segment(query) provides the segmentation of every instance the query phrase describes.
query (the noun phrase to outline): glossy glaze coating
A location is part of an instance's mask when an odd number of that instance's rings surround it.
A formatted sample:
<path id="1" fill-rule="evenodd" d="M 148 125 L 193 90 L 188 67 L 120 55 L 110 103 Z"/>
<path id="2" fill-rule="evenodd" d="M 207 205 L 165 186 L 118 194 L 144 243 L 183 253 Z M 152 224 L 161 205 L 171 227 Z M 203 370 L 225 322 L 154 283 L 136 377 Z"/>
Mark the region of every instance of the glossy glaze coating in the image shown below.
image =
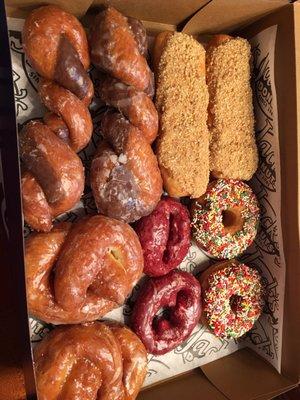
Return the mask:
<path id="1" fill-rule="evenodd" d="M 147 369 L 147 360 L 145 348 L 133 332 L 126 327 L 95 322 L 81 325 L 59 327 L 48 334 L 37 346 L 34 353 L 38 395 L 40 400 L 134 400 L 143 382 Z"/>
<path id="2" fill-rule="evenodd" d="M 37 121 L 30 121 L 19 134 L 19 140 L 20 156 L 27 170 L 22 176 L 22 193 L 24 214 L 26 222 L 33 228 L 37 230 L 48 231 L 52 228 L 52 219 L 64 212 L 74 207 L 81 197 L 84 187 L 84 170 L 80 158 L 72 151 L 68 145 L 61 140 L 45 125 Z"/>
<path id="3" fill-rule="evenodd" d="M 138 49 L 140 53 L 143 57 L 147 58 L 148 54 L 148 50 L 147 35 L 146 30 L 142 22 L 139 20 L 135 18 L 131 17 L 127 17 L 127 22 L 134 35 L 135 40 L 138 46 Z"/>
<path id="4" fill-rule="evenodd" d="M 94 399 L 109 400 L 124 400 L 122 384 L 122 356 L 117 342 L 111 330 L 105 324 L 97 323 L 58 328 L 49 333 L 36 348 L 34 353 L 38 395 L 40 400 L 90 400 Z"/>
<path id="5" fill-rule="evenodd" d="M 39 94 L 43 103 L 47 108 L 49 110 L 60 117 L 64 122 L 68 131 L 68 135 L 65 140 L 74 151 L 78 152 L 84 148 L 88 143 L 92 135 L 93 127 L 91 116 L 87 107 L 81 100 L 68 90 L 51 81 L 42 79 L 39 86 Z M 47 119 L 43 121 L 47 124 Z"/>
<path id="6" fill-rule="evenodd" d="M 91 59 L 93 64 L 98 68 L 104 71 L 128 85 L 134 86 L 137 90 L 146 91 L 151 84 L 152 74 L 146 60 L 139 51 L 139 47 L 136 41 L 133 33 L 127 21 L 128 19 L 111 6 L 98 14 L 90 30 L 90 37 Z"/>
<path id="7" fill-rule="evenodd" d="M 44 116 L 44 125 L 40 122 L 31 122 L 24 127 L 20 140 L 21 156 L 25 167 L 22 177 L 22 186 L 24 219 L 34 230 L 48 232 L 52 226 L 52 220 L 59 215 L 72 209 L 80 199 L 84 186 L 84 180 L 83 167 L 81 161 L 74 152 L 82 150 L 88 143 L 91 137 L 93 128 L 90 114 L 87 108 L 91 101 L 93 94 L 93 85 L 86 71 L 90 64 L 87 39 L 84 29 L 75 17 L 56 6 L 44 6 L 32 11 L 26 19 L 22 35 L 24 51 L 31 64 L 43 78 L 39 81 L 39 93 L 44 104 L 50 111 Z M 34 139 L 32 133 L 39 130 Z"/>
<path id="8" fill-rule="evenodd" d="M 148 352 L 158 355 L 167 353 L 186 340 L 189 336 L 198 322 L 202 311 L 201 302 L 201 290 L 200 285 L 196 278 L 189 273 L 177 270 L 173 270 L 166 275 L 161 277 L 149 279 L 142 288 L 134 306 L 132 317 L 132 327 L 134 331 L 140 338 L 144 344 Z M 161 314 L 161 309 L 166 310 Z"/>
<path id="9" fill-rule="evenodd" d="M 138 129 L 133 126 L 120 113 L 107 113 L 102 120 L 101 129 L 105 141 L 100 144 L 95 155 L 91 165 L 91 184 L 98 211 L 108 216 L 128 222 L 133 222 L 153 211 L 160 199 L 162 192 L 162 181 L 156 158 L 152 150 L 150 145 Z"/>
<path id="10" fill-rule="evenodd" d="M 125 326 L 114 323 L 107 323 L 116 338 L 121 349 L 123 364 L 123 383 L 125 396 L 124 400 L 131 400 L 135 399 L 145 379 L 147 372 L 147 352 L 144 345 L 135 333 Z"/>
<path id="11" fill-rule="evenodd" d="M 95 216 L 87 217 L 72 225 L 68 223 L 61 223 L 55 226 L 51 232 L 32 234 L 26 241 L 26 274 L 28 307 L 31 314 L 47 322 L 58 324 L 62 323 L 67 324 L 94 320 L 100 318 L 109 311 L 123 304 L 126 297 L 142 274 L 143 266 L 143 257 L 141 247 L 137 236 L 131 227 L 125 223 L 102 216 Z"/>
<path id="12" fill-rule="evenodd" d="M 93 95 L 93 86 L 86 70 L 89 66 L 90 62 L 87 39 L 84 29 L 78 20 L 72 15 L 64 11 L 58 6 L 51 5 L 41 7 L 32 11 L 26 19 L 22 35 L 24 51 L 34 69 L 43 77 L 52 80 L 56 80 L 58 83 L 71 91 L 81 99 L 86 98 L 89 103 Z"/>
<path id="13" fill-rule="evenodd" d="M 130 122 L 133 125 L 141 131 L 148 142 L 151 143 L 155 140 L 158 132 L 158 114 L 152 100 L 147 96 L 145 92 L 136 90 L 133 86 L 129 86 L 114 78 L 107 76 L 105 78 L 99 81 L 99 89 L 100 96 L 105 103 L 114 107 L 120 111 Z"/>
<path id="14" fill-rule="evenodd" d="M 158 204 L 155 210 L 149 215 L 139 220 L 136 225 L 135 229 L 138 235 L 143 249 L 144 259 L 144 273 L 150 276 L 159 276 L 167 274 L 171 270 L 177 267 L 187 254 L 190 244 L 190 220 L 187 208 L 179 202 L 169 197 L 164 197 Z"/>

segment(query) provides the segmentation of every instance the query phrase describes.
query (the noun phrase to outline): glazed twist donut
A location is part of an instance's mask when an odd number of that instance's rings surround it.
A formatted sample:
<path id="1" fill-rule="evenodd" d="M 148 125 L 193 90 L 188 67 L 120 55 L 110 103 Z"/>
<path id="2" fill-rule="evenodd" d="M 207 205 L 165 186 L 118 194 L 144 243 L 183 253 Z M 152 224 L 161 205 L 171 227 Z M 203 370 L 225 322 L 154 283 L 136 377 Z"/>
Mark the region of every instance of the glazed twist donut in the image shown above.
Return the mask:
<path id="1" fill-rule="evenodd" d="M 74 152 L 78 152 L 86 146 L 91 137 L 93 127 L 91 117 L 87 108 L 93 96 L 93 85 L 86 71 L 90 64 L 87 39 L 83 28 L 77 19 L 56 6 L 46 6 L 34 10 L 26 19 L 23 31 L 23 46 L 26 54 L 32 65 L 42 77 L 39 86 L 39 94 L 44 105 L 51 111 L 44 116 L 44 126 L 41 122 L 29 123 L 22 131 L 20 144 L 22 160 L 26 170 L 22 177 L 22 189 L 25 221 L 34 229 L 41 231 L 49 231 L 52 226 L 52 220 L 60 214 L 73 208 L 80 198 L 84 187 L 84 178 L 83 167 L 79 158 Z M 42 170 L 42 165 L 46 166 L 46 170 Z"/>
<path id="2" fill-rule="evenodd" d="M 136 90 L 133 86 L 129 86 L 117 80 L 117 79 L 107 76 L 100 81 L 99 93 L 102 99 L 108 104 L 119 110 L 130 122 L 133 125 L 141 131 L 148 142 L 152 143 L 156 138 L 158 130 L 158 115 L 155 107 L 149 96 L 144 92 Z"/>
<path id="3" fill-rule="evenodd" d="M 101 317 L 109 311 L 123 304 L 126 297 L 142 274 L 143 268 L 143 256 L 141 247 L 137 236 L 131 227 L 125 223 L 102 216 L 98 215 L 85 218 L 74 224 L 68 223 L 61 223 L 55 226 L 50 233 L 35 233 L 29 236 L 26 242 L 26 274 L 28 307 L 31 314 L 47 322 L 57 324 L 63 323 L 68 324 L 95 320 Z"/>
<path id="4" fill-rule="evenodd" d="M 43 77 L 49 80 L 56 82 L 73 93 L 86 104 L 89 104 L 93 95 L 93 85 L 86 71 L 89 68 L 90 60 L 87 40 L 85 32 L 79 21 L 72 15 L 64 11 L 57 6 L 50 5 L 41 7 L 32 11 L 26 19 L 22 35 L 23 41 L 23 47 L 27 57 L 35 70 Z"/>
<path id="5" fill-rule="evenodd" d="M 157 136 L 158 126 L 158 114 L 152 101 L 148 95 L 153 93 L 153 75 L 144 56 L 147 54 L 147 41 L 146 32 L 140 21 L 131 18 L 127 18 L 112 7 L 106 9 L 98 14 L 90 32 L 91 59 L 96 66 L 107 74 L 100 81 L 99 90 L 100 96 L 105 103 L 115 107 L 119 112 L 106 114 L 102 119 L 101 128 L 104 139 L 97 150 L 91 165 L 91 184 L 96 204 L 99 212 L 109 216 L 129 222 L 133 222 L 152 212 L 159 200 L 162 192 L 162 182 L 156 158 L 150 145 Z"/>
<path id="6" fill-rule="evenodd" d="M 147 54 L 147 40 L 146 31 L 141 22 L 132 18 L 127 18 L 113 8 L 109 7 L 97 16 L 94 24 L 91 29 L 90 40 L 92 62 L 100 69 L 108 74 L 100 79 L 98 91 L 102 100 L 107 104 L 116 108 L 129 119 L 130 123 L 140 129 L 150 144 L 156 139 L 158 129 L 158 114 L 152 101 L 148 95 L 153 96 L 154 92 L 154 81 L 153 74 L 150 69 L 144 56 Z"/>
<path id="7" fill-rule="evenodd" d="M 91 58 L 92 62 L 96 67 L 128 85 L 132 86 L 138 90 L 148 92 L 151 96 L 154 87 L 153 82 L 153 74 L 150 69 L 144 56 L 146 52 L 146 34 L 145 30 L 141 29 L 140 23 L 132 18 L 128 19 L 112 7 L 109 7 L 97 15 L 90 31 L 90 38 Z"/>
<path id="8" fill-rule="evenodd" d="M 58 328 L 49 333 L 37 346 L 34 353 L 38 396 L 40 400 L 72 399 L 89 400 L 134 400 L 143 383 L 147 370 L 147 355 L 144 347 L 135 334 L 125 327 L 108 325 L 98 322 Z"/>
<path id="9" fill-rule="evenodd" d="M 103 136 L 105 140 L 98 148 L 91 165 L 91 184 L 96 204 L 99 212 L 114 218 L 122 220 L 126 222 L 133 222 L 146 215 L 150 214 L 159 201 L 162 193 L 162 182 L 158 166 L 157 160 L 148 142 L 138 129 L 131 124 L 122 116 L 118 113 L 108 113 L 103 117 L 101 126 Z"/>

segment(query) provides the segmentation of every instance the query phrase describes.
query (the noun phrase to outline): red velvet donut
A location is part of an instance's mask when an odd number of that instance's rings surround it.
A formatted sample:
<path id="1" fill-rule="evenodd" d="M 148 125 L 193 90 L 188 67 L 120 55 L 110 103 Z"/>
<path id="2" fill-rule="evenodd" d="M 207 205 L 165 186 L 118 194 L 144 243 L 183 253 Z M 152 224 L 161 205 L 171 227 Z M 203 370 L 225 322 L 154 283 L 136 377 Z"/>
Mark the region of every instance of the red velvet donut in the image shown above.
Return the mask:
<path id="1" fill-rule="evenodd" d="M 190 244 L 190 220 L 187 208 L 179 202 L 171 198 L 167 197 L 161 200 L 155 210 L 149 215 L 139 220 L 136 225 L 136 231 L 139 237 L 143 249 L 144 257 L 144 273 L 150 276 L 161 276 L 166 274 L 170 271 L 178 266 L 187 254 Z"/>
<path id="2" fill-rule="evenodd" d="M 189 336 L 198 322 L 202 311 L 201 302 L 201 288 L 199 283 L 194 276 L 186 272 L 175 270 L 166 275 L 161 277 L 149 279 L 143 287 L 135 303 L 132 316 L 132 325 L 133 329 L 143 342 L 148 352 L 157 355 L 165 354 L 184 342 Z M 160 313 L 163 308 L 164 312 Z"/>

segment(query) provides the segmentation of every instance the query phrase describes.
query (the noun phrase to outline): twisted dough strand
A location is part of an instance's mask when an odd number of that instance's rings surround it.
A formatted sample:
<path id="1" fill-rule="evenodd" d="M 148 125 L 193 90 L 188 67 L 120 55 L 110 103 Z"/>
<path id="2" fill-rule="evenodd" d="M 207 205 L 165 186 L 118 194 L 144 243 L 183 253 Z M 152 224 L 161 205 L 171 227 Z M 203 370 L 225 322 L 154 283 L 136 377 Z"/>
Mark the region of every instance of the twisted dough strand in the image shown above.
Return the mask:
<path id="1" fill-rule="evenodd" d="M 157 136 L 158 126 L 158 115 L 149 93 L 153 94 L 153 75 L 144 56 L 147 52 L 146 44 L 147 39 L 145 30 L 140 22 L 132 19 L 128 19 L 112 7 L 109 7 L 97 16 L 90 34 L 91 57 L 94 64 L 107 74 L 100 79 L 99 92 L 102 99 L 107 104 L 116 108 L 120 112 L 106 113 L 101 122 L 101 128 L 104 140 L 98 147 L 91 166 L 91 184 L 98 211 L 106 215 L 128 222 L 133 222 L 152 212 L 159 200 L 162 193 L 162 181 L 156 158 L 150 146 Z"/>
<path id="2" fill-rule="evenodd" d="M 35 362 L 38 394 L 40 400 L 54 400 L 58 399 L 65 400 L 134 400 L 144 380 L 147 369 L 147 354 L 144 347 L 136 335 L 127 328 L 119 325 L 108 325 L 103 323 L 96 322 L 68 327 L 61 327 L 51 331 L 35 349 Z"/>
<path id="3" fill-rule="evenodd" d="M 52 220 L 60 214 L 70 210 L 80 200 L 84 187 L 84 171 L 81 161 L 76 153 L 85 147 L 90 140 L 93 127 L 91 117 L 87 108 L 93 96 L 93 85 L 86 71 L 90 63 L 86 36 L 83 28 L 77 19 L 56 6 L 45 6 L 34 10 L 26 19 L 23 31 L 23 46 L 26 54 L 32 65 L 42 77 L 39 86 L 39 93 L 44 104 L 50 111 L 44 116 L 44 123 L 32 121 L 24 127 L 20 135 L 20 151 L 25 170 L 22 175 L 22 189 L 24 216 L 27 223 L 35 230 L 47 232 L 52 228 Z"/>
<path id="4" fill-rule="evenodd" d="M 78 323 L 98 319 L 114 308 L 123 304 L 126 298 L 141 275 L 143 268 L 143 258 L 141 246 L 137 236 L 130 226 L 122 222 L 98 215 L 85 218 L 74 224 L 68 223 L 61 223 L 57 225 L 48 233 L 39 233 L 31 234 L 26 242 L 26 275 L 28 308 L 31 314 L 49 323 L 60 324 Z"/>

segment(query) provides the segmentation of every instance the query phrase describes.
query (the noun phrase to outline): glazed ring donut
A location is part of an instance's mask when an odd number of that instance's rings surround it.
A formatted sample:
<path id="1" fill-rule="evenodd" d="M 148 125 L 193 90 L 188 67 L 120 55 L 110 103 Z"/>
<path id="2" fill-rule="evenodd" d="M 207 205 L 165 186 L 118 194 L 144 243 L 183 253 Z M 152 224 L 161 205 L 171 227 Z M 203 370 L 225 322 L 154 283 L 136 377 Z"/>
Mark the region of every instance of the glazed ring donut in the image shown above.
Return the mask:
<path id="1" fill-rule="evenodd" d="M 34 69 L 43 77 L 49 80 L 54 81 L 72 92 L 88 106 L 93 96 L 93 85 L 86 71 L 89 67 L 90 61 L 87 38 L 84 29 L 76 17 L 64 11 L 58 6 L 50 5 L 38 8 L 32 11 L 26 19 L 22 34 L 23 46 L 26 55 Z"/>
<path id="2" fill-rule="evenodd" d="M 168 274 L 161 277 L 149 279 L 142 288 L 135 303 L 132 316 L 132 326 L 134 331 L 140 338 L 144 344 L 148 352 L 158 355 L 167 353 L 186 340 L 189 336 L 197 324 L 201 314 L 201 290 L 200 285 L 196 278 L 189 273 L 177 270 L 173 270 Z M 159 312 L 163 307 L 169 315 L 158 315 Z"/>
<path id="3" fill-rule="evenodd" d="M 104 400 L 108 399 L 119 400 L 134 400 L 143 383 L 147 370 L 147 358 L 145 348 L 135 334 L 125 327 L 118 326 L 114 327 L 98 322 L 79 325 L 59 327 L 50 332 L 36 347 L 34 351 L 35 366 L 38 396 L 40 400 L 73 399 L 88 400 L 95 399 Z"/>
<path id="4" fill-rule="evenodd" d="M 152 150 L 150 145 L 138 129 L 133 126 L 120 113 L 107 113 L 103 118 L 101 122 L 101 131 L 105 141 L 101 143 L 97 150 L 91 165 L 91 185 L 96 204 L 99 212 L 110 217 L 122 220 L 129 223 L 137 220 L 146 215 L 150 214 L 156 206 L 160 199 L 162 192 L 162 182 L 157 160 Z"/>
<path id="5" fill-rule="evenodd" d="M 56 324 L 64 324 L 77 323 L 96 320 L 115 308 L 121 306 L 143 272 L 143 256 L 141 247 L 137 236 L 130 226 L 122 222 L 98 215 L 85 218 L 74 224 L 66 223 L 57 224 L 50 233 L 41 233 L 31 234 L 26 241 L 25 253 L 26 271 L 27 297 L 29 312 L 34 316 L 46 322 Z"/>
<path id="6" fill-rule="evenodd" d="M 136 90 L 133 86 L 129 86 L 111 77 L 108 76 L 101 80 L 100 79 L 99 89 L 100 97 L 105 103 L 114 107 L 127 117 L 130 123 L 136 127 L 141 131 L 148 142 L 151 143 L 155 140 L 158 130 L 158 114 L 152 100 L 147 96 L 145 92 Z"/>
<path id="7" fill-rule="evenodd" d="M 190 245 L 190 220 L 188 210 L 180 202 L 168 197 L 164 197 L 158 204 L 155 210 L 149 215 L 139 220 L 136 225 L 135 229 L 139 237 L 142 246 L 144 257 L 144 273 L 150 276 L 160 276 L 166 274 L 180 264 L 188 252 Z"/>
<path id="8" fill-rule="evenodd" d="M 252 244 L 257 232 L 259 221 L 259 208 L 257 200 L 250 187 L 242 181 L 218 179 L 210 183 L 205 194 L 193 202 L 192 209 L 192 226 L 193 236 L 198 245 L 214 257 L 220 259 L 230 259 L 235 257 L 242 253 L 246 248 Z"/>
<path id="9" fill-rule="evenodd" d="M 256 270 L 234 260 L 214 264 L 201 274 L 200 279 L 202 289 L 203 307 L 202 319 L 215 335 L 222 338 L 239 338 L 252 328 L 255 322 L 259 317 L 262 311 L 263 301 L 262 297 L 263 293 L 260 275 Z"/>

